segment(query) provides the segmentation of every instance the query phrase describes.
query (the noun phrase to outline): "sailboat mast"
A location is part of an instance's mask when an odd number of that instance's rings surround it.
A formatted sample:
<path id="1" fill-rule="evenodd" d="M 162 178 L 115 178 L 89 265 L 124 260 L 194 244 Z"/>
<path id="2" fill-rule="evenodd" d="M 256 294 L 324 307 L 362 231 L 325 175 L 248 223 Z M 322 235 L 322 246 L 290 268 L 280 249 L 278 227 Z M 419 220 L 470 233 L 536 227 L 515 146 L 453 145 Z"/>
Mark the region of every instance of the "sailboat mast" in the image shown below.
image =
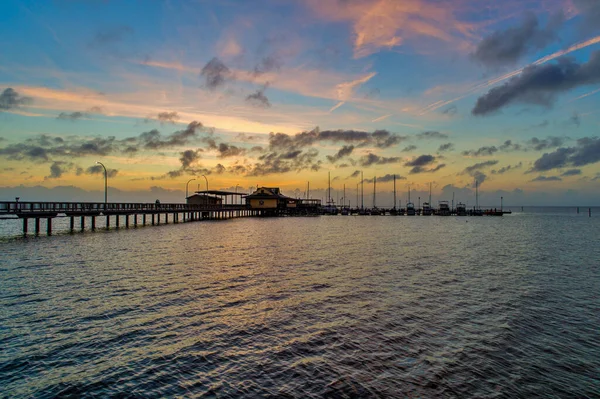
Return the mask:
<path id="1" fill-rule="evenodd" d="M 396 177 L 394 173 L 394 181 L 393 179 L 394 185 L 394 204 L 393 209 L 396 209 Z"/>
<path id="2" fill-rule="evenodd" d="M 374 178 L 374 183 L 373 200 L 373 208 L 376 208 L 376 175 Z"/>
<path id="3" fill-rule="evenodd" d="M 310 183 L 308 180 L 307 185 L 308 185 L 307 190 L 307 199 L 311 198 L 310 197 Z"/>
<path id="4" fill-rule="evenodd" d="M 478 180 L 476 180 L 476 209 L 479 209 L 478 198 Z"/>
<path id="5" fill-rule="evenodd" d="M 430 207 L 432 205 L 431 200 L 432 202 L 431 195 L 431 187 L 432 185 L 430 181 L 430 186 L 429 199 L 429 203 Z"/>
<path id="6" fill-rule="evenodd" d="M 363 173 L 361 170 L 361 209 L 364 209 L 364 180 Z"/>
<path id="7" fill-rule="evenodd" d="M 411 202 L 410 195 L 410 183 L 408 186 L 408 200 L 409 204 Z"/>
<path id="8" fill-rule="evenodd" d="M 330 176 L 330 172 L 328 172 L 328 198 L 327 203 L 330 204 L 331 202 L 331 191 L 330 180 L 331 182 Z"/>
<path id="9" fill-rule="evenodd" d="M 345 207 L 346 198 L 345 189 L 345 185 L 344 183 L 343 190 L 343 207 Z"/>

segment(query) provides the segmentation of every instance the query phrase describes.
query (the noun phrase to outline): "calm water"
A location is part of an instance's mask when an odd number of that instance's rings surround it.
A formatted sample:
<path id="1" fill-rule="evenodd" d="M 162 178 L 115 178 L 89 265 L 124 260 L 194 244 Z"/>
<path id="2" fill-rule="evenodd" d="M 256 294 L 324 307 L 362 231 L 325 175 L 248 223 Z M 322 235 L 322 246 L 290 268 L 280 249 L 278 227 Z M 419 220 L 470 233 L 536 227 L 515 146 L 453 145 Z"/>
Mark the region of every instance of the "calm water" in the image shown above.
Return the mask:
<path id="1" fill-rule="evenodd" d="M 527 213 L 496 218 L 418 217 L 339 217 L 251 219 L 196 223 L 26 239 L 15 238 L 0 240 L 0 397 L 128 397 L 151 398 L 176 397 L 401 397 L 600 398 L 600 216 L 589 218 L 571 212 Z"/>

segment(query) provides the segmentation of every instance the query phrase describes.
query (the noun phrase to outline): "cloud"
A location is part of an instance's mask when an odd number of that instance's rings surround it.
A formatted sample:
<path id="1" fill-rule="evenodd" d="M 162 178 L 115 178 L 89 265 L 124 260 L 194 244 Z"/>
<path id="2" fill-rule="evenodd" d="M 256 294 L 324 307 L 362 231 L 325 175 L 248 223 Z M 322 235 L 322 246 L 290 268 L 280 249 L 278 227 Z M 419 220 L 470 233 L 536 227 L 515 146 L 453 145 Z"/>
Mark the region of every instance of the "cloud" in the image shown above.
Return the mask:
<path id="1" fill-rule="evenodd" d="M 513 165 L 508 165 L 497 170 L 492 170 L 491 173 L 494 174 L 503 174 L 512 170 L 514 170 L 522 167 L 522 162 L 517 163 L 519 164 Z"/>
<path id="2" fill-rule="evenodd" d="M 86 174 L 94 175 L 99 174 L 103 175 L 104 173 L 104 168 L 100 165 L 95 165 L 87 168 L 85 171 Z M 114 169 L 107 169 L 107 177 L 111 178 L 117 176 L 118 172 L 118 170 Z"/>
<path id="3" fill-rule="evenodd" d="M 396 0 L 362 1 L 332 0 L 326 1 L 310 0 L 306 2 L 316 13 L 321 18 L 333 21 L 350 21 L 353 26 L 353 35 L 354 57 L 359 58 L 364 57 L 384 49 L 391 49 L 409 42 L 415 41 L 418 49 L 421 40 L 441 42 L 447 47 L 450 45 L 459 48 L 466 46 L 469 40 L 473 35 L 474 26 L 456 19 L 454 4 L 424 0 L 409 0 L 400 2 Z"/>
<path id="4" fill-rule="evenodd" d="M 274 174 L 281 174 L 293 171 L 299 172 L 303 170 L 307 170 L 318 171 L 322 162 L 316 159 L 319 153 L 316 149 L 309 149 L 306 151 L 298 150 L 282 153 L 270 152 L 259 157 L 257 162 L 249 168 L 248 176 L 262 176 Z"/>
<path id="5" fill-rule="evenodd" d="M 180 117 L 179 117 L 178 113 L 174 111 L 170 112 L 164 111 L 166 112 L 161 112 L 157 114 L 157 120 L 158 120 L 163 123 L 168 123 L 175 124 Z"/>
<path id="6" fill-rule="evenodd" d="M 29 97 L 24 97 L 18 94 L 14 89 L 10 88 L 6 88 L 0 95 L 0 112 L 19 108 L 25 105 L 30 104 L 33 100 Z"/>
<path id="7" fill-rule="evenodd" d="M 114 136 L 102 137 L 85 137 L 81 136 L 55 137 L 43 134 L 35 137 L 26 139 L 21 143 L 12 144 L 0 149 L 0 155 L 12 160 L 20 160 L 27 159 L 37 162 L 56 161 L 52 158 L 74 158 L 90 156 L 106 156 L 120 153 L 129 155 L 134 154 L 143 149 L 148 150 L 159 150 L 169 148 L 174 148 L 188 145 L 201 140 L 198 131 L 203 128 L 202 123 L 193 121 L 185 129 L 175 132 L 165 137 L 156 129 L 143 133 L 138 136 L 117 140 Z"/>
<path id="8" fill-rule="evenodd" d="M 467 150 L 462 152 L 463 157 L 464 156 L 476 156 L 474 157 L 483 156 L 489 156 L 499 151 L 497 147 L 495 146 L 485 146 L 475 150 Z"/>
<path id="9" fill-rule="evenodd" d="M 575 111 L 569 119 L 568 122 L 578 127 L 580 127 L 581 123 L 581 120 L 579 114 Z"/>
<path id="10" fill-rule="evenodd" d="M 381 177 L 376 177 L 378 183 L 384 183 L 394 181 L 394 175 L 396 179 L 397 180 L 406 180 L 406 177 L 400 176 L 402 175 L 391 174 L 387 174 Z M 364 179 L 365 184 L 366 183 L 373 183 L 375 179 Z"/>
<path id="11" fill-rule="evenodd" d="M 527 144 L 530 148 L 534 150 L 539 151 L 552 148 L 556 148 L 561 146 L 565 143 L 565 138 L 549 136 L 548 138 L 544 139 L 539 139 L 536 137 L 534 137 L 527 142 Z"/>
<path id="12" fill-rule="evenodd" d="M 225 84 L 227 78 L 231 76 L 231 72 L 227 66 L 220 60 L 218 58 L 214 57 L 203 67 L 200 74 L 205 80 L 205 85 L 209 90 L 213 91 Z"/>
<path id="13" fill-rule="evenodd" d="M 488 168 L 497 164 L 499 162 L 496 160 L 490 160 L 472 165 L 465 168 L 460 174 L 467 174 L 473 177 L 474 179 L 473 187 L 475 187 L 475 182 L 481 185 L 487 178 L 487 175 L 482 172 L 482 170 Z"/>
<path id="14" fill-rule="evenodd" d="M 415 150 L 418 148 L 414 145 L 410 145 L 401 150 L 401 152 L 410 152 Z"/>
<path id="15" fill-rule="evenodd" d="M 412 167 L 409 173 L 411 174 L 426 173 L 432 173 L 437 171 L 441 169 L 447 165 L 441 164 L 435 167 L 436 168 L 431 168 L 427 169 L 426 166 L 429 166 L 436 162 L 436 157 L 429 155 L 421 155 L 405 163 L 404 166 L 408 167 Z"/>
<path id="16" fill-rule="evenodd" d="M 102 107 L 98 106 L 92 106 L 88 111 L 89 113 L 96 114 L 104 114 L 104 110 Z"/>
<path id="17" fill-rule="evenodd" d="M 447 139 L 449 136 L 447 134 L 436 131 L 427 131 L 418 134 L 415 136 L 419 139 Z"/>
<path id="18" fill-rule="evenodd" d="M 337 97 L 339 101 L 345 101 L 349 100 L 352 96 L 354 89 L 359 86 L 367 82 L 377 74 L 374 72 L 372 72 L 352 81 L 346 82 L 341 83 L 336 85 L 336 89 Z"/>
<path id="19" fill-rule="evenodd" d="M 352 174 L 347 177 L 347 179 L 350 178 L 355 178 L 360 176 L 361 172 L 360 170 L 355 170 Z"/>
<path id="20" fill-rule="evenodd" d="M 507 106 L 517 102 L 526 103 L 550 107 L 558 94 L 582 86 L 600 83 L 600 51 L 596 51 L 591 54 L 588 62 L 581 64 L 572 59 L 565 57 L 558 59 L 557 63 L 532 65 L 523 69 L 521 74 L 512 78 L 502 85 L 491 89 L 487 94 L 479 97 L 472 111 L 472 115 L 484 116 L 498 111 Z"/>
<path id="21" fill-rule="evenodd" d="M 484 183 L 487 179 L 487 175 L 480 171 L 475 171 L 470 174 L 474 179 L 474 183 L 473 181 L 472 187 L 475 187 Z"/>
<path id="22" fill-rule="evenodd" d="M 397 157 L 384 157 L 371 153 L 367 155 L 362 157 L 359 162 L 361 166 L 367 167 L 373 165 L 382 165 L 392 163 L 397 163 L 401 161 L 401 158 Z"/>
<path id="23" fill-rule="evenodd" d="M 440 112 L 443 114 L 449 116 L 454 116 L 458 113 L 458 109 L 456 105 L 452 105 L 447 108 L 444 110 Z"/>
<path id="24" fill-rule="evenodd" d="M 275 55 L 268 55 L 270 56 L 263 57 L 259 63 L 254 67 L 254 71 L 255 77 L 273 71 L 278 71 L 282 67 L 283 63 L 281 59 Z"/>
<path id="25" fill-rule="evenodd" d="M 17 144 L 13 144 L 3 148 L 0 148 L 0 156 L 5 156 L 11 160 L 19 160 L 28 159 L 34 161 L 41 162 L 49 160 L 49 155 L 46 149 L 36 145 L 32 145 L 27 143 L 19 143 Z"/>
<path id="26" fill-rule="evenodd" d="M 447 143 L 440 145 L 440 147 L 438 148 L 438 152 L 443 152 L 450 151 L 454 149 L 454 144 L 452 143 Z"/>
<path id="27" fill-rule="evenodd" d="M 438 171 L 446 166 L 445 164 L 440 164 L 436 166 L 437 167 L 427 169 L 427 168 L 420 166 L 416 166 L 412 168 L 409 172 L 410 174 L 429 173 L 433 173 Z"/>
<path id="28" fill-rule="evenodd" d="M 273 150 L 288 150 L 308 147 L 318 142 L 328 142 L 337 143 L 341 142 L 359 147 L 374 146 L 378 148 L 388 148 L 397 144 L 407 139 L 407 136 L 400 136 L 385 130 L 376 130 L 371 133 L 363 131 L 349 130 L 328 130 L 322 131 L 317 128 L 310 131 L 306 131 L 292 135 L 281 133 L 270 133 L 269 138 L 269 147 Z"/>
<path id="29" fill-rule="evenodd" d="M 98 32 L 90 42 L 89 45 L 92 48 L 96 48 L 117 43 L 125 39 L 129 35 L 133 34 L 133 29 L 128 26 L 119 26 L 100 31 Z"/>
<path id="30" fill-rule="evenodd" d="M 533 166 L 532 171 L 546 171 L 565 166 L 567 166 L 568 160 L 570 155 L 574 151 L 570 148 L 560 148 L 555 151 L 551 153 L 546 153 L 542 155 L 542 157 L 535 161 Z"/>
<path id="31" fill-rule="evenodd" d="M 62 177 L 65 172 L 72 168 L 73 168 L 74 164 L 60 161 L 54 161 L 50 167 L 50 175 L 45 177 L 44 179 L 46 180 L 51 179 L 56 179 Z"/>
<path id="32" fill-rule="evenodd" d="M 575 5 L 583 19 L 582 32 L 586 34 L 597 32 L 599 29 L 598 21 L 600 21 L 600 2 L 597 0 L 573 0 L 574 5 Z"/>
<path id="33" fill-rule="evenodd" d="M 233 157 L 237 156 L 242 155 L 247 151 L 243 148 L 241 148 L 234 145 L 230 145 L 225 143 L 220 143 L 217 149 L 218 151 L 218 157 L 221 158 Z"/>
<path id="34" fill-rule="evenodd" d="M 435 157 L 431 155 L 422 155 L 418 157 L 417 157 L 412 160 L 405 163 L 405 166 L 409 167 L 420 166 L 424 166 L 435 162 Z"/>
<path id="35" fill-rule="evenodd" d="M 556 31 L 564 21 L 564 16 L 560 15 L 552 19 L 548 25 L 544 28 L 540 27 L 539 22 L 535 14 L 531 13 L 525 16 L 521 25 L 509 28 L 501 31 L 497 31 L 486 37 L 478 44 L 476 49 L 473 54 L 474 59 L 486 66 L 495 68 L 499 66 L 509 65 L 513 65 L 529 52 L 542 49 L 557 39 Z"/>
<path id="36" fill-rule="evenodd" d="M 57 117 L 57 119 L 62 120 L 68 120 L 73 121 L 84 118 L 85 118 L 89 117 L 84 113 L 77 111 L 75 112 L 69 113 L 61 112 Z"/>
<path id="37" fill-rule="evenodd" d="M 514 143 L 510 140 L 506 140 L 503 144 L 499 146 L 499 150 L 506 152 L 518 151 L 522 150 L 522 146 L 520 144 Z"/>
<path id="38" fill-rule="evenodd" d="M 489 160 L 491 161 L 487 161 L 479 163 L 466 167 L 461 174 L 471 174 L 476 171 L 487 168 L 494 165 L 498 164 L 499 161 L 495 160 Z"/>
<path id="39" fill-rule="evenodd" d="M 188 145 L 199 138 L 198 131 L 204 127 L 201 122 L 194 121 L 189 123 L 186 129 L 175 132 L 168 136 L 163 138 L 161 134 L 158 130 L 154 129 L 148 132 L 144 132 L 137 138 L 130 138 L 129 140 L 137 143 L 147 149 L 155 149 L 153 150 L 164 148 Z"/>
<path id="40" fill-rule="evenodd" d="M 265 85 L 263 88 L 259 89 L 254 93 L 251 94 L 246 97 L 246 101 L 253 106 L 259 108 L 267 108 L 271 107 L 269 100 L 264 93 L 267 87 Z"/>
<path id="41" fill-rule="evenodd" d="M 555 176 L 550 176 L 548 177 L 546 176 L 541 175 L 529 181 L 534 182 L 540 182 L 557 181 L 561 181 L 563 180 L 559 177 Z"/>
<path id="42" fill-rule="evenodd" d="M 74 121 L 82 119 L 90 118 L 90 114 L 103 114 L 104 110 L 98 106 L 94 106 L 85 112 L 77 111 L 69 113 L 65 112 L 61 112 L 56 119 L 63 120 Z"/>
<path id="43" fill-rule="evenodd" d="M 553 169 L 571 166 L 574 167 L 579 167 L 600 162 L 600 138 L 596 137 L 585 137 L 577 140 L 576 146 L 572 147 L 562 147 L 550 153 L 544 153 L 540 158 L 535 161 L 533 166 L 529 172 L 539 172 L 548 171 Z"/>
<path id="44" fill-rule="evenodd" d="M 180 160 L 182 167 L 183 170 L 186 170 L 199 161 L 201 157 L 200 154 L 201 151 L 195 150 L 186 150 L 182 152 L 181 151 L 179 160 Z"/>
<path id="45" fill-rule="evenodd" d="M 564 177 L 571 176 L 581 175 L 582 173 L 581 169 L 569 169 L 560 175 Z"/>
<path id="46" fill-rule="evenodd" d="M 355 148 L 353 145 L 344 145 L 335 155 L 325 157 L 332 163 L 334 163 L 343 158 L 347 156 L 351 155 Z"/>

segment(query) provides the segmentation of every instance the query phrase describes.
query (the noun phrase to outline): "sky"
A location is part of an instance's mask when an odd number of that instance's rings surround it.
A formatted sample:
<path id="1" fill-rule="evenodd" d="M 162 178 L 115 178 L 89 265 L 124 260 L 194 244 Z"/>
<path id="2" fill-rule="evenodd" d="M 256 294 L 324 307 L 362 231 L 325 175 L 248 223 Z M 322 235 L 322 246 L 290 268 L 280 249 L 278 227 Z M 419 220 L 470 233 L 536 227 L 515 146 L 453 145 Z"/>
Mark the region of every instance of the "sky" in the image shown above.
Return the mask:
<path id="1" fill-rule="evenodd" d="M 409 188 L 415 196 L 428 197 L 430 185 L 434 201 L 456 198 L 473 205 L 476 181 L 483 201 L 495 205 L 501 196 L 512 205 L 599 205 L 600 189 L 600 0 L 297 0 L 217 1 L 3 0 L 0 4 L 0 132 L 0 200 L 103 200 L 104 176 L 100 161 L 108 170 L 109 201 L 184 201 L 186 189 L 227 189 L 248 192 L 255 186 L 279 186 L 287 196 L 309 196 L 326 200 L 329 175 L 336 203 L 345 191 L 352 206 L 362 171 L 366 204 L 371 204 L 375 178 L 378 205 L 391 207 L 394 175 L 399 199 L 406 201 Z"/>

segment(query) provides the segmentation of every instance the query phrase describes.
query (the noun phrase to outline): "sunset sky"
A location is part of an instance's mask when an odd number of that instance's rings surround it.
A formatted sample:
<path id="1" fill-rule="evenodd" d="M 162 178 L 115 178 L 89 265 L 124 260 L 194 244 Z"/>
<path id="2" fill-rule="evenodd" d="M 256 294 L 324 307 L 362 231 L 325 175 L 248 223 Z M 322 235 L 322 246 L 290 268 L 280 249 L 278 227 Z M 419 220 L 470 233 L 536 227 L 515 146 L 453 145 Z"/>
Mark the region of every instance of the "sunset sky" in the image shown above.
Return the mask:
<path id="1" fill-rule="evenodd" d="M 97 160 L 109 169 L 109 186 L 126 199 L 128 193 L 183 191 L 188 179 L 198 178 L 191 186 L 204 188 L 204 174 L 212 189 L 249 188 L 256 185 L 279 186 L 289 195 L 303 193 L 309 180 L 313 190 L 326 188 L 329 171 L 335 188 L 355 190 L 362 170 L 366 179 L 378 178 L 378 189 L 389 193 L 393 174 L 401 191 L 409 186 L 424 193 L 431 182 L 437 197 L 456 191 L 469 196 L 477 179 L 482 192 L 492 197 L 501 193 L 515 202 L 566 203 L 571 197 L 595 206 L 600 195 L 600 0 L 377 0 L 139 1 L 3 0 L 0 7 L 0 198 L 28 189 L 29 196 L 74 188 L 96 193 L 103 189 L 103 176 Z"/>

